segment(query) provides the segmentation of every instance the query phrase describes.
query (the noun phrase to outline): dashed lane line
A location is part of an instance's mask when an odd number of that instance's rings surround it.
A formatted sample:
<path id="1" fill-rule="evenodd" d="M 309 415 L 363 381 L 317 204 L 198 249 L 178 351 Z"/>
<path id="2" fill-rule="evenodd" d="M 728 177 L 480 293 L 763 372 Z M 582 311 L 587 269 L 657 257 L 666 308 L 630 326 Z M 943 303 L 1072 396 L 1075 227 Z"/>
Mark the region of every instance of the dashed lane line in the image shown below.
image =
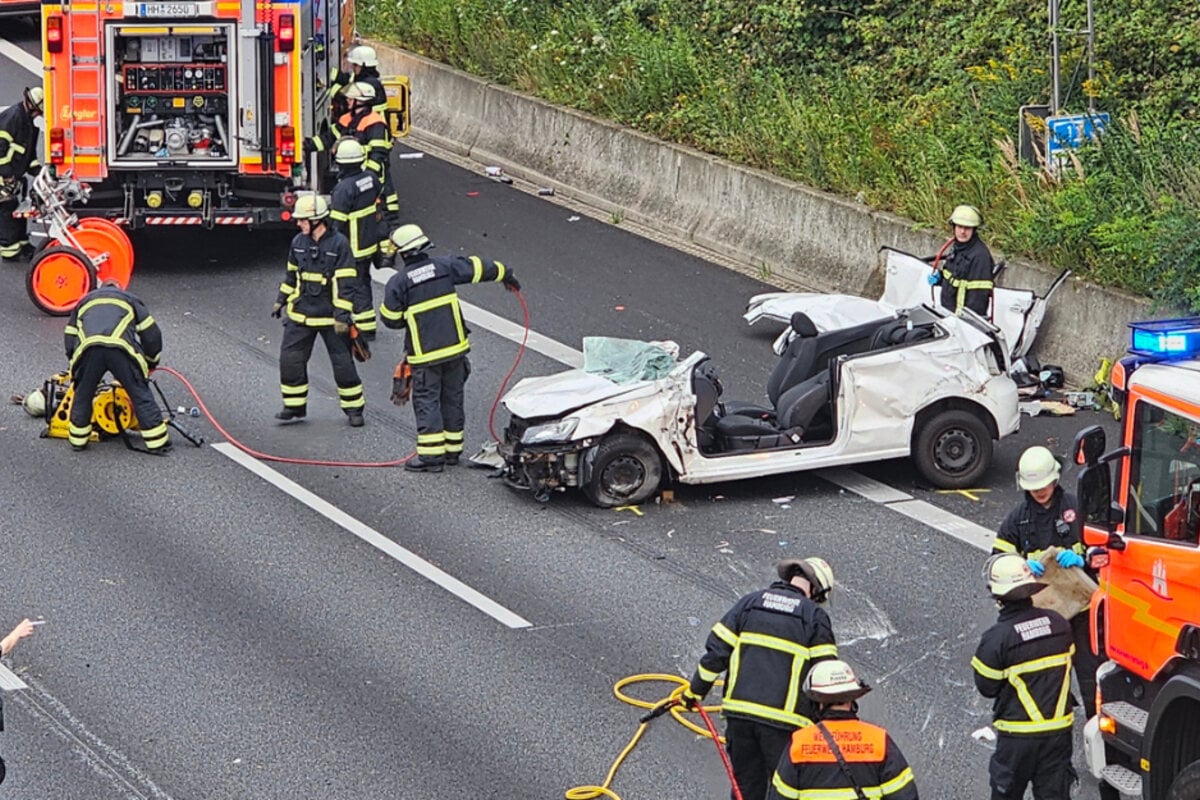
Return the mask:
<path id="1" fill-rule="evenodd" d="M 43 75 L 44 65 L 41 60 L 28 53 L 8 40 L 0 38 L 0 55 L 8 58 L 21 67 L 38 76 Z"/>

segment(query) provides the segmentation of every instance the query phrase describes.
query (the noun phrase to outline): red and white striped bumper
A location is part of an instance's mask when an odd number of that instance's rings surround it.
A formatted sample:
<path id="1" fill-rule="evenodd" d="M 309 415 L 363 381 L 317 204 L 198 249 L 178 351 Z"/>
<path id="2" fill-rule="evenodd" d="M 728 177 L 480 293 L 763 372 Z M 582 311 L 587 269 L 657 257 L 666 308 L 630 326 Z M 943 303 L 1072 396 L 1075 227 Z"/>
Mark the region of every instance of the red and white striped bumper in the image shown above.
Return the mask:
<path id="1" fill-rule="evenodd" d="M 143 225 L 151 226 L 184 225 L 204 225 L 204 220 L 202 216 L 184 215 L 147 215 L 142 218 Z M 213 220 L 213 225 L 250 225 L 254 223 L 254 217 L 250 215 L 216 215 Z"/>

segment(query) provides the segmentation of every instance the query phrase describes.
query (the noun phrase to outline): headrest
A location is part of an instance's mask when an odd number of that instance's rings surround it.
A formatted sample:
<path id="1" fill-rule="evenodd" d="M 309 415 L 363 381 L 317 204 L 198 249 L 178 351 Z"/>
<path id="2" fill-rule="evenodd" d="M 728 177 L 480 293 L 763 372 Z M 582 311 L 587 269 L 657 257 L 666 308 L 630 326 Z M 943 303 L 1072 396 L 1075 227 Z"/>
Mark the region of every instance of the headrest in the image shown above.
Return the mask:
<path id="1" fill-rule="evenodd" d="M 815 325 L 807 315 L 802 312 L 795 312 L 791 318 L 790 325 L 797 335 L 805 338 L 818 336 L 819 332 Z"/>

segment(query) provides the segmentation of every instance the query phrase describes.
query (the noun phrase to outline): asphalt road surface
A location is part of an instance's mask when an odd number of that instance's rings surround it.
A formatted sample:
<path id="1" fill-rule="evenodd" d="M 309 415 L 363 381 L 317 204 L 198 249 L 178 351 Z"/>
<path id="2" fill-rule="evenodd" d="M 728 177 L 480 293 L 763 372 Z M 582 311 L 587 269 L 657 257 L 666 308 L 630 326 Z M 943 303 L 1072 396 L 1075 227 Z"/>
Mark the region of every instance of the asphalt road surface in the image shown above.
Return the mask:
<path id="1" fill-rule="evenodd" d="M 612 684 L 631 673 L 690 674 L 710 626 L 740 594 L 767 585 L 779 556 L 822 555 L 838 576 L 831 611 L 842 654 L 876 690 L 863 701 L 863 716 L 889 727 L 915 769 L 923 795 L 935 798 L 984 797 L 989 744 L 971 737 L 990 722 L 990 707 L 973 689 L 969 658 L 995 611 L 980 581 L 983 550 L 814 474 L 677 489 L 674 503 L 644 505 L 643 515 L 594 509 L 579 496 L 561 495 L 543 506 L 464 466 L 439 475 L 266 463 L 238 455 L 227 436 L 263 452 L 303 458 L 386 461 L 409 454 L 416 434 L 410 410 L 387 403 L 400 338 L 384 331 L 362 371 L 368 400 L 366 428 L 347 428 L 321 347 L 312 357 L 310 415 L 303 424 L 277 425 L 279 323 L 269 318 L 289 234 L 166 231 L 138 237 L 133 284 L 165 331 L 165 363 L 187 375 L 227 434 L 200 418 L 180 420 L 210 443 L 197 449 L 180 440 L 166 459 L 137 455 L 111 440 L 76 454 L 14 406 L 0 408 L 3 586 L 0 626 L 30 615 L 48 620 L 5 661 L 28 688 L 7 692 L 0 750 L 9 765 L 6 796 L 70 798 L 557 798 L 570 786 L 600 782 L 642 713 L 613 699 Z M 549 341 L 577 350 L 584 334 L 676 340 L 684 351 L 703 349 L 719 364 L 728 397 L 758 398 L 773 362 L 770 331 L 749 329 L 740 318 L 747 297 L 769 286 L 588 215 L 428 155 L 394 162 L 405 215 L 423 226 L 441 253 L 474 253 L 510 264 L 524 286 L 539 346 L 526 351 L 514 379 L 562 368 Z M 725 798 L 729 788 L 713 746 L 664 718 L 656 723 L 619 773 L 614 787 L 626 799 Z M 1025 420 L 1021 434 L 1003 443 L 977 498 L 922 489 L 905 460 L 857 471 L 976 525 L 993 528 L 1017 498 L 1012 476 L 1022 447 L 1043 442 L 1064 453 L 1075 431 L 1101 415 Z M 6 393 L 26 393 L 63 366 L 62 319 L 43 317 L 25 297 L 25 266 L 5 264 L 0 274 L 0 369 Z M 468 452 L 487 441 L 489 411 L 519 348 L 485 315 L 474 313 L 468 398 Z M 519 306 L 500 286 L 465 287 L 462 298 L 478 308 L 519 324 Z M 0 104 L 15 101 L 32 75 L 0 47 Z M 171 407 L 197 405 L 176 379 L 158 379 Z M 35 32 L 5 25 L 17 47 L 36 54 Z M 651 685 L 633 691 L 657 700 L 666 687 Z"/>

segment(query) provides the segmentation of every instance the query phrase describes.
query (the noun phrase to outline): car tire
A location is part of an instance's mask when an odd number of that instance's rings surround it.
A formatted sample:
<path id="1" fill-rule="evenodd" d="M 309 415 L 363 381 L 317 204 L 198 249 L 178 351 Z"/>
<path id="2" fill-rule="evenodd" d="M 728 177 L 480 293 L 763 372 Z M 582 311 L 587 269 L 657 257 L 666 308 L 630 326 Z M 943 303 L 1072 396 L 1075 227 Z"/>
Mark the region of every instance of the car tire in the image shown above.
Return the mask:
<path id="1" fill-rule="evenodd" d="M 1171 784 L 1166 796 L 1166 800 L 1200 800 L 1200 760 L 1191 763 L 1177 774 Z"/>
<path id="2" fill-rule="evenodd" d="M 937 489 L 961 489 L 975 487 L 990 465 L 993 449 L 993 442 L 987 425 L 973 412 L 951 408 L 938 413 L 923 423 L 914 436 L 912 451 L 912 458 L 920 475 Z"/>
<path id="3" fill-rule="evenodd" d="M 597 446 L 595 454 L 591 461 L 590 476 L 584 487 L 585 494 L 596 505 L 603 508 L 639 504 L 652 497 L 662 480 L 663 472 L 661 457 L 653 445 L 643 437 L 630 433 L 617 433 L 606 436 Z"/>

